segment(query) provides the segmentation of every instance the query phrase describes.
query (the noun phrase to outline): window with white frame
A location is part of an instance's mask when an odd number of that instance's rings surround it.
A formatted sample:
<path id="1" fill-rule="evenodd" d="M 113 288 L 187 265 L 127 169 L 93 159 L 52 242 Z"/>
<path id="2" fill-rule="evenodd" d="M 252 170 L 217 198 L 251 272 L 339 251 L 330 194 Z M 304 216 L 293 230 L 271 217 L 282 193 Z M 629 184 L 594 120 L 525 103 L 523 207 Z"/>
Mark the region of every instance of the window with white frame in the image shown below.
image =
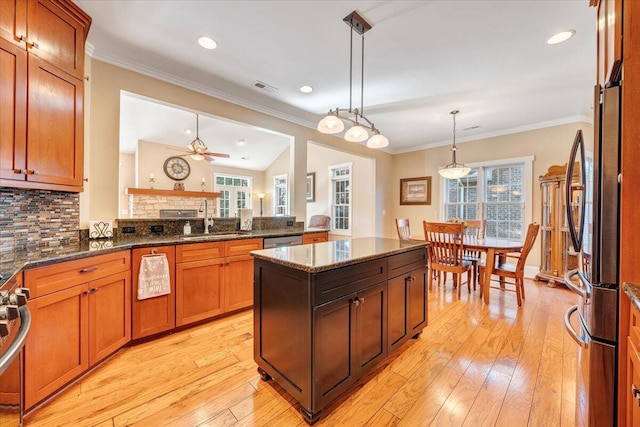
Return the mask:
<path id="1" fill-rule="evenodd" d="M 532 185 L 531 178 L 533 157 L 525 157 L 473 165 L 470 173 L 465 177 L 455 180 L 443 179 L 443 203 L 444 219 L 448 220 L 455 217 L 461 219 L 486 219 L 485 237 L 520 241 L 524 238 L 527 226 L 531 221 L 532 191 Z"/>
<path id="2" fill-rule="evenodd" d="M 288 178 L 287 174 L 274 176 L 273 188 L 274 200 L 274 215 L 288 215 L 289 211 L 288 206 Z"/>
<path id="3" fill-rule="evenodd" d="M 333 218 L 331 230 L 340 234 L 350 234 L 351 228 L 351 176 L 352 162 L 347 164 L 335 165 L 329 167 L 329 175 L 331 178 L 330 184 L 332 217 Z"/>
<path id="4" fill-rule="evenodd" d="M 217 200 L 218 216 L 224 218 L 238 216 L 240 209 L 251 208 L 250 203 L 250 199 L 252 179 L 248 177 L 226 175 L 214 174 L 214 191 L 222 193 Z"/>

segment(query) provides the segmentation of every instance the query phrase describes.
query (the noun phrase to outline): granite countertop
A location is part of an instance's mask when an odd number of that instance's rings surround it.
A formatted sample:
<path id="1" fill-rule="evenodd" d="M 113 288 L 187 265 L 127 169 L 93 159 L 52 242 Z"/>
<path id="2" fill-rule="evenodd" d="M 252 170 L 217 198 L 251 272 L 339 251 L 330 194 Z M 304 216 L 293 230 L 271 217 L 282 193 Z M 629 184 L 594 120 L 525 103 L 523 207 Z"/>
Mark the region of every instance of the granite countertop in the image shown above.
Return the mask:
<path id="1" fill-rule="evenodd" d="M 630 283 L 623 283 L 623 289 L 629 298 L 631 302 L 636 308 L 636 309 L 640 311 L 640 284 Z"/>
<path id="2" fill-rule="evenodd" d="M 426 245 L 424 241 L 414 240 L 401 241 L 397 239 L 367 237 L 351 239 L 338 240 L 310 245 L 290 246 L 252 251 L 251 254 L 256 258 L 311 273 L 319 272 L 366 261 L 412 250 Z"/>
<path id="3" fill-rule="evenodd" d="M 103 240 L 82 240 L 78 243 L 58 246 L 53 246 L 12 252 L 8 251 L 2 252 L 0 259 L 0 286 L 22 270 L 113 252 L 140 247 L 211 242 L 225 240 L 233 240 L 294 235 L 305 233 L 325 232 L 329 230 L 313 229 L 285 229 L 242 231 L 233 231 L 226 233 L 215 234 L 146 236 L 142 237 L 122 237 L 117 239 Z"/>

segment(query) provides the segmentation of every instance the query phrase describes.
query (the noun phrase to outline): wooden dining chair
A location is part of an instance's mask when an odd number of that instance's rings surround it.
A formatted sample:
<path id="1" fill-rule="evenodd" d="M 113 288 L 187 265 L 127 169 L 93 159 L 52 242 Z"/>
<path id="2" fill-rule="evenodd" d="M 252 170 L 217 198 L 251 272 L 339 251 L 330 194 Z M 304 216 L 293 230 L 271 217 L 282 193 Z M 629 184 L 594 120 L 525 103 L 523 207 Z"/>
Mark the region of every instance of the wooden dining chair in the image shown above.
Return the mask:
<path id="1" fill-rule="evenodd" d="M 454 287 L 457 288 L 458 298 L 461 294 L 461 279 L 462 273 L 467 272 L 467 283 L 468 291 L 471 291 L 470 285 L 471 275 L 471 262 L 463 259 L 464 250 L 463 241 L 464 225 L 461 223 L 438 223 L 423 221 L 425 240 L 429 243 L 428 248 L 429 267 L 438 272 L 451 272 L 453 276 Z M 433 286 L 433 274 L 429 274 L 429 289 L 432 290 Z"/>
<path id="2" fill-rule="evenodd" d="M 465 220 L 466 227 L 465 230 L 465 237 L 475 239 L 484 239 L 485 232 L 486 220 Z M 465 249 L 463 259 L 471 261 L 472 265 L 473 289 L 476 290 L 476 285 L 480 269 L 481 257 L 481 252 L 467 249 Z"/>
<path id="3" fill-rule="evenodd" d="M 409 219 L 407 218 L 396 218 L 395 223 L 396 221 L 396 227 L 398 235 L 399 240 L 410 240 L 411 238 L 411 234 L 410 230 Z"/>
<path id="4" fill-rule="evenodd" d="M 522 301 L 525 297 L 524 280 L 524 271 L 527 258 L 536 240 L 540 225 L 532 222 L 528 227 L 521 251 L 519 252 L 510 252 L 496 257 L 496 263 L 491 274 L 500 278 L 491 281 L 498 281 L 502 284 L 499 286 L 492 286 L 489 284 L 492 288 L 516 292 L 518 306 L 521 306 Z M 480 288 L 486 285 L 483 282 L 485 264 L 480 264 Z M 515 289 L 508 289 L 505 285 L 513 285 Z M 512 279 L 514 282 L 508 282 L 504 279 Z M 503 262 L 510 259 L 516 262 Z"/>

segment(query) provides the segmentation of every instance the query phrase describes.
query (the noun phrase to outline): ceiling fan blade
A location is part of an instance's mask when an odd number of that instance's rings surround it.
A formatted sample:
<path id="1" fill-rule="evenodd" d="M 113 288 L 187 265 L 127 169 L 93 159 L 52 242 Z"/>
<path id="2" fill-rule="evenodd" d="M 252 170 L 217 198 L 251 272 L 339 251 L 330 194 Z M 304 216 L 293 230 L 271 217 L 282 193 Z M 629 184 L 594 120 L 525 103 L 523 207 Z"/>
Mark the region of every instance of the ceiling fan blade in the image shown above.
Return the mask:
<path id="1" fill-rule="evenodd" d="M 218 153 L 210 152 L 206 151 L 208 152 L 201 153 L 206 156 L 210 156 L 224 158 L 230 158 L 230 155 L 222 153 Z"/>

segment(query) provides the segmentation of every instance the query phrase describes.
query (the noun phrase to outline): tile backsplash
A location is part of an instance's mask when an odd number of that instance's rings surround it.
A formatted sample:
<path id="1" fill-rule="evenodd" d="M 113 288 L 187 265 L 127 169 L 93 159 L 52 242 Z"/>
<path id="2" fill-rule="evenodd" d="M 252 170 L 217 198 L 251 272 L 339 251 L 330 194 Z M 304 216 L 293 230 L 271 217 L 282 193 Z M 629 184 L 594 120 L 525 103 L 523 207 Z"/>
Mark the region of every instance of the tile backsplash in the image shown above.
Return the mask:
<path id="1" fill-rule="evenodd" d="M 47 247 L 53 247 L 77 243 L 79 239 L 79 194 L 44 190 L 27 190 L 1 187 L 0 192 L 0 252 L 9 251 L 17 251 Z"/>

